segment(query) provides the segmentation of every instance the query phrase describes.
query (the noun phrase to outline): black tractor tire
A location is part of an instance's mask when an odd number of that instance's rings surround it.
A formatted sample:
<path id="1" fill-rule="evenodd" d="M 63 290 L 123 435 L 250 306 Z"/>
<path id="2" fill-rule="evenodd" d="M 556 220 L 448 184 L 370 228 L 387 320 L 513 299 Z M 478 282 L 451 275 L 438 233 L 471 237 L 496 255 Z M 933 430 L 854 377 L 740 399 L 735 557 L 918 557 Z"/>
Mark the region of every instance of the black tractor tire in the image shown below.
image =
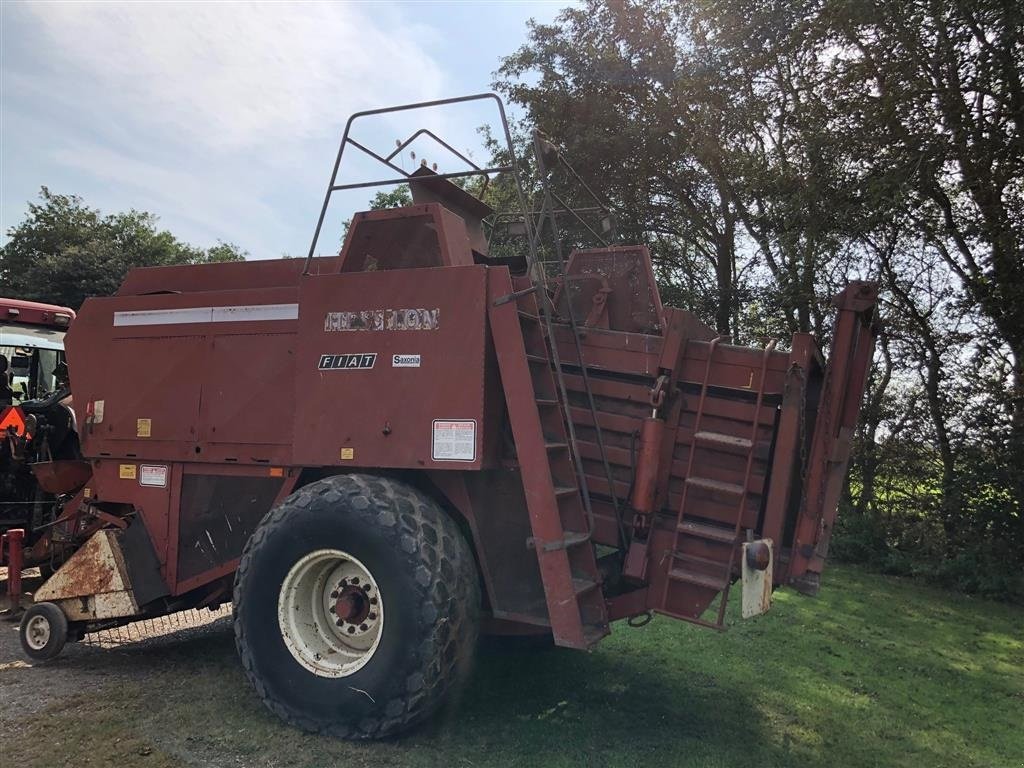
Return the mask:
<path id="1" fill-rule="evenodd" d="M 287 723 L 305 730 L 355 740 L 386 738 L 411 728 L 436 710 L 449 692 L 468 672 L 478 635 L 480 595 L 479 578 L 471 549 L 454 520 L 431 498 L 402 481 L 366 474 L 345 474 L 324 479 L 302 487 L 270 511 L 247 542 L 235 578 L 233 604 L 236 645 L 248 679 L 265 705 Z M 286 643 L 277 611 L 287 575 L 304 559 L 325 548 L 336 548 L 358 559 L 373 574 L 384 608 L 378 644 L 363 667 L 341 677 L 322 676 L 302 665 Z"/>
<path id="2" fill-rule="evenodd" d="M 33 661 L 44 662 L 55 658 L 63 649 L 68 639 L 68 621 L 62 610 L 54 603 L 44 602 L 30 606 L 22 617 L 19 628 L 19 637 L 23 651 Z"/>

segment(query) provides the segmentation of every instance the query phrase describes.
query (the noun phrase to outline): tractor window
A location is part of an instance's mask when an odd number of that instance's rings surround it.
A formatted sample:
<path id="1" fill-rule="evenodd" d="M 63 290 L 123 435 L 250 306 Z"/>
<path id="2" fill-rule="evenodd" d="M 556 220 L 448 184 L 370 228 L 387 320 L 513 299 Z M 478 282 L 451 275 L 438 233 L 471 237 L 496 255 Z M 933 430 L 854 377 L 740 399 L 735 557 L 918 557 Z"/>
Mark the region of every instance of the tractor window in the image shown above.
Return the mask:
<path id="1" fill-rule="evenodd" d="M 63 346 L 64 332 L 37 327 L 8 324 L 0 327 L 0 353 L 8 362 L 8 373 L 16 404 L 25 400 L 43 398 L 67 381 L 66 367 Z"/>

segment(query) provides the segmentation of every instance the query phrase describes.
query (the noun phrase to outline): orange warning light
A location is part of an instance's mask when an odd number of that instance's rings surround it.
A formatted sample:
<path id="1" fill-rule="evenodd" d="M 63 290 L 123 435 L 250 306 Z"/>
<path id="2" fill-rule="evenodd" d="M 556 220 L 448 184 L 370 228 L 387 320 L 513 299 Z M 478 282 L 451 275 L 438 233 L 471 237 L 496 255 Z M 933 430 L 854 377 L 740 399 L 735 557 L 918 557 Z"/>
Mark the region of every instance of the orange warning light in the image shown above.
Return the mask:
<path id="1" fill-rule="evenodd" d="M 31 437 L 31 434 L 26 434 L 26 423 L 22 412 L 20 408 L 15 406 L 9 406 L 0 410 L 0 435 L 6 435 L 11 427 L 14 429 L 14 433 L 20 436 L 26 436 Z"/>

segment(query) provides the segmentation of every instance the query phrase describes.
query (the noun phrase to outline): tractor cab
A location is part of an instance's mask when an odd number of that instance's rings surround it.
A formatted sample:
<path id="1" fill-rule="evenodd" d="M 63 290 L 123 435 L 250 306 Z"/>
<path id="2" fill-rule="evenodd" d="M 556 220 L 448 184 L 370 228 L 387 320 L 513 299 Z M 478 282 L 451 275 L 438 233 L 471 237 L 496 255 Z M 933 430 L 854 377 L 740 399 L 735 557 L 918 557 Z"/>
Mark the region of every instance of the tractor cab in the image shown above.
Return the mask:
<path id="1" fill-rule="evenodd" d="M 19 404 L 23 401 L 45 397 L 67 382 L 67 372 L 64 352 L 64 335 L 76 313 L 71 308 L 12 299 L 0 298 L 0 407 Z"/>

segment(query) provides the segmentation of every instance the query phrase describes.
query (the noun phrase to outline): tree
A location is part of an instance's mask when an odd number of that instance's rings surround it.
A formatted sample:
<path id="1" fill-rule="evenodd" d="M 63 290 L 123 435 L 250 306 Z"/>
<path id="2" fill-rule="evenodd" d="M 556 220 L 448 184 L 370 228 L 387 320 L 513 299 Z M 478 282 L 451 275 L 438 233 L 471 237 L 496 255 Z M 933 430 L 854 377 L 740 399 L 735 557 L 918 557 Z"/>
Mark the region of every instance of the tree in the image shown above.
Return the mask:
<path id="1" fill-rule="evenodd" d="M 529 120 L 563 143 L 588 184 L 606 193 L 618 209 L 622 239 L 650 244 L 663 295 L 711 320 L 721 333 L 746 338 L 808 330 L 828 342 L 827 298 L 852 277 L 873 277 L 883 283 L 883 333 L 860 430 L 846 504 L 873 529 L 875 557 L 916 555 L 916 569 L 938 573 L 938 560 L 963 564 L 956 583 L 977 587 L 977 570 L 990 567 L 1009 580 L 1024 556 L 1024 289 L 1024 11 L 1004 0 L 855 0 L 848 2 L 733 0 L 586 0 L 546 25 L 531 23 L 526 44 L 503 61 L 494 87 L 525 108 Z"/>
<path id="2" fill-rule="evenodd" d="M 28 214 L 22 222 L 7 231 L 8 241 L 0 250 L 0 279 L 5 293 L 18 298 L 42 301 L 78 308 L 86 297 L 109 295 L 116 291 L 127 272 L 133 267 L 243 260 L 247 254 L 234 245 L 223 242 L 204 250 L 179 241 L 168 231 L 159 229 L 157 216 L 135 210 L 107 215 L 87 206 L 79 196 L 56 194 L 42 186 L 39 202 L 30 202 Z"/>

